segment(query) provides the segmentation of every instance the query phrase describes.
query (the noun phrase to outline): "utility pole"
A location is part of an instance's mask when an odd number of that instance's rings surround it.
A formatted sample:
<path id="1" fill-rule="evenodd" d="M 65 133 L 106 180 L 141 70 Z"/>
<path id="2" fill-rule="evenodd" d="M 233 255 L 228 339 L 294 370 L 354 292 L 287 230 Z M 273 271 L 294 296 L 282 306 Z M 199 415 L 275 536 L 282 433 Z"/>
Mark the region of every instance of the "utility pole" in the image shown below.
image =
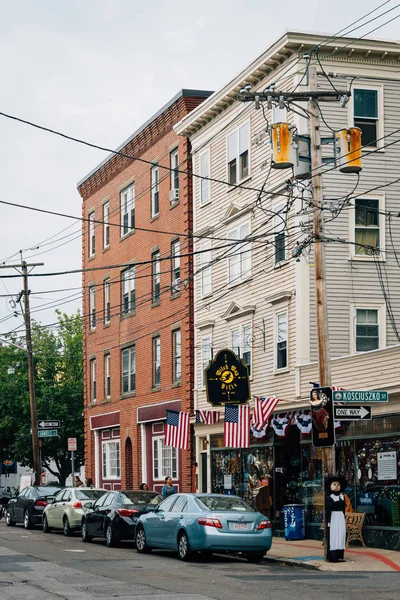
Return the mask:
<path id="1" fill-rule="evenodd" d="M 310 116 L 311 164 L 312 182 L 314 256 L 316 308 L 319 367 L 319 387 L 329 387 L 331 383 L 330 352 L 329 343 L 327 298 L 326 287 L 326 272 L 325 249 L 323 240 L 324 226 L 323 195 L 323 183 L 322 176 L 319 172 L 322 165 L 322 154 L 319 109 L 317 105 L 318 99 L 310 98 L 308 102 L 308 109 Z M 327 477 L 335 474 L 336 470 L 335 463 L 335 446 L 322 448 L 323 458 L 323 475 Z M 317 67 L 308 67 L 309 83 L 310 91 L 317 92 Z M 327 557 L 328 543 L 327 545 L 328 533 L 327 521 L 324 514 L 324 536 L 325 558 Z M 323 478 L 323 487 L 325 491 L 324 479 Z"/>
<path id="2" fill-rule="evenodd" d="M 34 477 L 34 485 L 40 485 L 41 468 L 40 453 L 38 438 L 36 407 L 36 401 L 35 386 L 34 371 L 32 347 L 31 330 L 30 304 L 29 297 L 30 292 L 28 286 L 28 267 L 43 266 L 44 263 L 39 263 L 27 264 L 26 261 L 22 261 L 21 264 L 13 265 L 1 265 L 0 268 L 10 268 L 21 269 L 24 281 L 24 288 L 20 295 L 24 297 L 24 317 L 26 333 L 26 345 L 29 389 L 30 399 L 31 426 L 32 436 L 33 461 Z"/>

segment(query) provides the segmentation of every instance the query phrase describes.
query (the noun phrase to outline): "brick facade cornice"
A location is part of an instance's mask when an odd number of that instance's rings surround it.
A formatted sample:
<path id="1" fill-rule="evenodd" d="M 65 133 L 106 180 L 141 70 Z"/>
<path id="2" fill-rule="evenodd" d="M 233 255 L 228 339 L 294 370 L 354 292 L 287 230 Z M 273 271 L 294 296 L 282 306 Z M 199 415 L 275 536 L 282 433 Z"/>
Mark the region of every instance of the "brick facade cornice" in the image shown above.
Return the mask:
<path id="1" fill-rule="evenodd" d="M 182 96 L 162 113 L 153 120 L 120 150 L 121 153 L 134 157 L 140 157 L 144 152 L 150 148 L 167 133 L 172 130 L 173 126 L 177 123 L 200 103 L 204 98 L 192 96 L 187 97 Z M 103 186 L 124 169 L 132 162 L 132 159 L 119 155 L 115 155 L 84 181 L 77 189 L 84 200 L 89 197 Z"/>

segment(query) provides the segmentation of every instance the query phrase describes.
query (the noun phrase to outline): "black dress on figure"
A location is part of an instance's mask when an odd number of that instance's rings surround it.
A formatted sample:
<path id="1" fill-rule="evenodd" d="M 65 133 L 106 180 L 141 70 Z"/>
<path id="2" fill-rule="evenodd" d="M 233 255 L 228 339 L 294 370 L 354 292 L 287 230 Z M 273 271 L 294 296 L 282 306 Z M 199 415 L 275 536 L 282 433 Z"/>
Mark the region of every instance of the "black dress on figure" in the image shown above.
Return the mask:
<path id="1" fill-rule="evenodd" d="M 336 493 L 330 492 L 326 499 L 326 518 L 329 525 L 328 548 L 327 560 L 330 562 L 337 562 L 340 560 L 344 560 L 344 552 L 346 541 L 345 501 L 343 493 Z"/>

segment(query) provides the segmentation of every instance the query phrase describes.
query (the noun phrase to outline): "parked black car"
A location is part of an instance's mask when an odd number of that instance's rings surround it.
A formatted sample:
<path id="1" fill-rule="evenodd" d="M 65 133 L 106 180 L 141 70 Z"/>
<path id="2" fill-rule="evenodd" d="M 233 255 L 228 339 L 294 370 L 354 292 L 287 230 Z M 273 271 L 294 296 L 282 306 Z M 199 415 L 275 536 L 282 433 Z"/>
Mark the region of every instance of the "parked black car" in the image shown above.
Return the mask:
<path id="1" fill-rule="evenodd" d="M 104 495 L 95 502 L 92 506 L 84 504 L 84 507 L 88 509 L 82 518 L 81 528 L 82 542 L 90 542 L 95 537 L 105 538 L 106 544 L 109 547 L 117 545 L 121 540 L 131 539 L 135 539 L 136 523 L 139 516 L 147 511 L 149 505 L 157 505 L 162 501 L 162 497 L 155 492 L 133 491 L 127 490 L 125 491 L 114 491 Z"/>
<path id="2" fill-rule="evenodd" d="M 42 516 L 44 508 L 47 506 L 49 499 L 54 497 L 60 491 L 59 487 L 42 486 L 38 487 L 30 486 L 23 489 L 17 497 L 10 500 L 7 507 L 6 522 L 7 526 L 13 526 L 17 523 L 23 523 L 25 528 L 29 529 L 36 525 L 42 524 Z"/>

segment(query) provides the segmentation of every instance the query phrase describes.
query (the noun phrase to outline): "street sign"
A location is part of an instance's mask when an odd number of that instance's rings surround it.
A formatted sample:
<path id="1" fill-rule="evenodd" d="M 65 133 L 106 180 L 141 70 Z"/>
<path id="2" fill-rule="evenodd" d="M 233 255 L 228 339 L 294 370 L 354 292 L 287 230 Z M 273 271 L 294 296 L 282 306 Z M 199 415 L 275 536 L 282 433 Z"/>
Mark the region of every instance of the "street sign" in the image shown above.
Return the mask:
<path id="1" fill-rule="evenodd" d="M 45 438 L 58 437 L 58 431 L 54 429 L 54 430 L 47 429 L 45 430 L 38 430 L 38 437 L 41 438 Z"/>
<path id="2" fill-rule="evenodd" d="M 338 406 L 334 406 L 334 411 L 335 419 L 342 421 L 349 420 L 370 420 L 372 417 L 372 408 L 369 406 Z"/>
<path id="3" fill-rule="evenodd" d="M 332 396 L 332 389 L 329 387 L 313 388 L 310 393 L 310 405 L 312 421 L 312 442 L 315 448 L 320 448 L 327 447 L 335 445 L 335 433 Z"/>
<path id="4" fill-rule="evenodd" d="M 333 398 L 334 402 L 348 402 L 352 403 L 357 402 L 388 402 L 388 391 L 375 391 L 371 390 L 365 391 L 355 390 L 357 391 L 345 390 L 339 391 L 333 391 Z"/>
<path id="5" fill-rule="evenodd" d="M 38 429 L 50 429 L 59 428 L 60 426 L 60 421 L 58 420 L 42 420 L 37 422 Z"/>
<path id="6" fill-rule="evenodd" d="M 68 451 L 75 452 L 77 449 L 77 439 L 75 438 L 68 438 Z"/>

